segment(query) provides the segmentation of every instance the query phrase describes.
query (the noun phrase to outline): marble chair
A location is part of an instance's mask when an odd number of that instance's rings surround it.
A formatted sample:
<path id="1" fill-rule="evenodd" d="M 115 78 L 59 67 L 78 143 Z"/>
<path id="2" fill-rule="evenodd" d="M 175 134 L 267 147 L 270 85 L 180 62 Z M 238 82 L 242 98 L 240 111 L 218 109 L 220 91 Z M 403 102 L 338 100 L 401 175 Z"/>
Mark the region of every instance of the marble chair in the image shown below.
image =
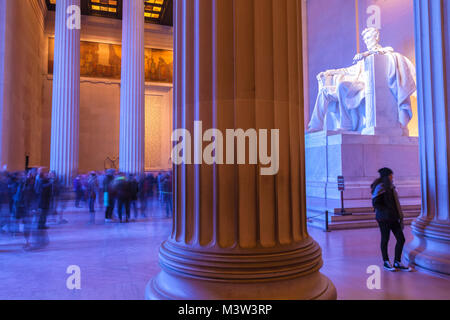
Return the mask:
<path id="1" fill-rule="evenodd" d="M 361 133 L 367 135 L 409 136 L 409 132 L 407 126 L 411 119 L 409 114 L 399 108 L 398 102 L 396 96 L 392 91 L 393 84 L 389 83 L 390 79 L 389 73 L 393 72 L 389 66 L 389 56 L 376 54 L 370 56 L 365 59 L 365 74 L 367 78 L 365 93 L 365 121 L 364 128 Z"/>

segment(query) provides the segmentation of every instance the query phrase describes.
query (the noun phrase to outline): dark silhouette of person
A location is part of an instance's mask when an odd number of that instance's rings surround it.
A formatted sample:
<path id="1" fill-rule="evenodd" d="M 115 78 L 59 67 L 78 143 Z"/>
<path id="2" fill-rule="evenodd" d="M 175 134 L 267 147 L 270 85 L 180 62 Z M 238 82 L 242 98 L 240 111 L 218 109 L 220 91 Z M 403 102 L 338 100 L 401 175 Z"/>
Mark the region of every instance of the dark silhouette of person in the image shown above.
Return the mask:
<path id="1" fill-rule="evenodd" d="M 105 223 L 109 223 L 112 222 L 113 214 L 116 198 L 115 199 L 114 179 L 114 175 L 115 171 L 112 169 L 108 170 L 107 169 L 106 175 L 103 181 L 104 199 L 104 206 L 106 207 L 105 214 Z"/>
<path id="2" fill-rule="evenodd" d="M 130 214 L 131 192 L 131 188 L 129 180 L 124 176 L 126 175 L 120 174 L 116 179 L 114 183 L 117 200 L 118 210 L 119 219 L 121 224 L 123 221 L 123 217 L 122 213 L 124 207 L 126 212 L 126 222 L 128 223 L 130 219 Z"/>
<path id="3" fill-rule="evenodd" d="M 372 201 L 376 214 L 376 219 L 379 225 L 381 236 L 381 251 L 385 269 L 389 271 L 410 271 L 410 268 L 403 266 L 401 262 L 402 253 L 405 242 L 405 238 L 403 232 L 403 215 L 396 189 L 393 183 L 393 171 L 388 168 L 383 168 L 379 170 L 380 177 L 371 185 L 372 195 Z M 397 241 L 395 249 L 395 256 L 394 265 L 392 266 L 389 259 L 388 250 L 388 244 L 391 230 Z"/>

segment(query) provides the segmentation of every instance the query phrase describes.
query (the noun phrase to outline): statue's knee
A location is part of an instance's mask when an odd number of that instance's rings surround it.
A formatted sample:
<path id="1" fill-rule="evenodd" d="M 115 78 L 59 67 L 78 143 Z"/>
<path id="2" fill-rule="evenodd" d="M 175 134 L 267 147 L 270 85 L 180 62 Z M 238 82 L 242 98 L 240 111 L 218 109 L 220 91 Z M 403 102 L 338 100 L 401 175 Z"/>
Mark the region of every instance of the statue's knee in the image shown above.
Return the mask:
<path id="1" fill-rule="evenodd" d="M 337 88 L 340 92 L 341 89 L 346 89 L 350 87 L 351 85 L 351 83 L 346 81 L 339 83 L 337 87 Z"/>

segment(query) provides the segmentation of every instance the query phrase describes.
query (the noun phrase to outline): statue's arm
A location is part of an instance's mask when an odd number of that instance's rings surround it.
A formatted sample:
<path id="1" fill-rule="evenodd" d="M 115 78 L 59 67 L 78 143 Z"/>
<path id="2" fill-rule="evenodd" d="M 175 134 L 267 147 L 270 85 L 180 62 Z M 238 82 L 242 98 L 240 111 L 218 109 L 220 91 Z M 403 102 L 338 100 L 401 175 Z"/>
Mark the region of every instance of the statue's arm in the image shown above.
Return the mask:
<path id="1" fill-rule="evenodd" d="M 341 69 L 332 69 L 322 72 L 317 75 L 317 79 L 320 80 L 326 77 L 329 77 L 337 75 L 344 75 L 348 73 L 345 67 Z"/>
<path id="2" fill-rule="evenodd" d="M 356 54 L 354 58 L 353 57 L 353 62 L 354 64 L 358 63 L 358 62 L 363 60 L 375 52 L 367 51 L 365 52 Z"/>
<path id="3" fill-rule="evenodd" d="M 356 75 L 360 74 L 361 70 L 361 64 L 360 62 L 372 54 L 374 53 L 372 52 L 366 51 L 368 52 L 361 53 L 356 55 L 354 59 L 354 65 L 346 68 L 332 69 L 322 72 L 317 75 L 317 79 L 320 81 L 327 77 L 330 77 L 340 75 Z"/>
<path id="4" fill-rule="evenodd" d="M 377 53 L 385 54 L 389 53 L 393 53 L 394 51 L 395 50 L 391 47 L 384 47 L 380 49 Z"/>
<path id="5" fill-rule="evenodd" d="M 356 54 L 353 60 L 354 64 L 358 63 L 359 61 L 363 60 L 369 56 L 375 54 L 385 54 L 394 52 L 394 49 L 391 47 L 383 47 L 381 48 L 376 50 L 368 51 L 362 53 Z"/>

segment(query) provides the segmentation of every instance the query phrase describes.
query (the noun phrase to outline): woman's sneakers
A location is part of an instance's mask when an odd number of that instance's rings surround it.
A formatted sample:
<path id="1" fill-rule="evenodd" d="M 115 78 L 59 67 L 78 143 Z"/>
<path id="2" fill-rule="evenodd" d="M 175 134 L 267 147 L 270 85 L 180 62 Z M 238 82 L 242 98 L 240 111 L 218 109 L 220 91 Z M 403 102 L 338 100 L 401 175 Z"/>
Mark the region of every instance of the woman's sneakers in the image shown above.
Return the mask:
<path id="1" fill-rule="evenodd" d="M 393 272 L 397 270 L 391 265 L 390 261 L 385 261 L 384 264 L 384 268 L 385 270 Z"/>
<path id="2" fill-rule="evenodd" d="M 401 262 L 396 262 L 398 261 L 394 262 L 394 268 L 399 271 L 406 272 L 411 272 L 411 268 L 409 267 L 404 266 Z"/>
<path id="3" fill-rule="evenodd" d="M 393 267 L 389 261 L 385 261 L 384 264 L 384 268 L 385 270 L 393 272 L 398 271 L 406 272 L 410 272 L 413 270 L 409 267 L 404 266 L 401 262 L 399 262 L 395 261 Z"/>

